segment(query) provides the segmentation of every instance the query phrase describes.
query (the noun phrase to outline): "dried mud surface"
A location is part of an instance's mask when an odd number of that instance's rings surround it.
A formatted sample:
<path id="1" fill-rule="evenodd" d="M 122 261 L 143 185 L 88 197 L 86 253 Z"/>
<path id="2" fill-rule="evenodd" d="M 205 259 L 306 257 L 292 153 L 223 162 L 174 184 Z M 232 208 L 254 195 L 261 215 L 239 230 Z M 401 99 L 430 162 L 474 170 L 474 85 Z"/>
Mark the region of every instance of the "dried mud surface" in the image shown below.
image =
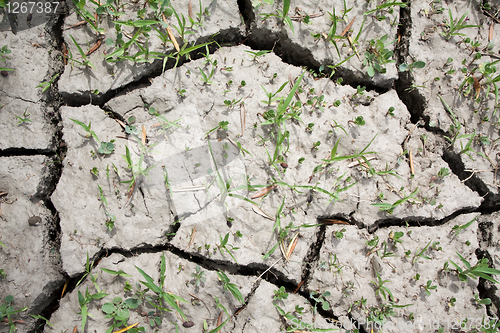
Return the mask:
<path id="1" fill-rule="evenodd" d="M 455 266 L 472 273 L 480 265 L 500 270 L 499 115 L 500 4 L 493 1 L 405 1 L 389 6 L 390 1 L 291 1 L 288 17 L 294 30 L 279 17 L 284 2 L 233 0 L 170 0 L 176 15 L 155 17 L 165 22 L 154 22 L 156 2 L 112 2 L 96 14 L 97 2 L 61 2 L 57 15 L 31 16 L 9 14 L 10 7 L 0 8 L 0 46 L 11 50 L 0 61 L 5 70 L 0 77 L 0 270 L 0 332 L 116 332 L 127 327 L 129 332 L 279 332 L 283 331 L 406 332 L 492 332 L 500 311 L 498 285 L 481 275 L 464 277 Z M 176 16 L 187 20 L 186 34 L 182 36 Z M 174 44 L 166 31 L 167 24 L 176 39 Z M 81 11 L 91 13 L 83 25 Z M 468 26 L 453 31 L 453 23 Z M 382 67 L 371 74 L 369 65 Z M 176 56 L 191 46 L 193 51 Z M 107 142 L 113 148 L 103 152 Z"/>

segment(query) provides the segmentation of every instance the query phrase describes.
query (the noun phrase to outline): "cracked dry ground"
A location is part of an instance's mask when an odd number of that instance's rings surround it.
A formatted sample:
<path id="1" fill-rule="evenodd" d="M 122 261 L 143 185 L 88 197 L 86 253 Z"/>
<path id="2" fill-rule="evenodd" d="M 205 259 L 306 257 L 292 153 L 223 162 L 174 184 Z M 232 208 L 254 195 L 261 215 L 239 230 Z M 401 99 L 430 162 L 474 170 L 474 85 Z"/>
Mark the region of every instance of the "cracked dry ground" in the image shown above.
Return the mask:
<path id="1" fill-rule="evenodd" d="M 93 2 L 61 3 L 60 13 L 44 19 L 34 15 L 30 27 L 19 14 L 17 29 L 3 7 L 0 44 L 11 50 L 0 67 L 16 69 L 0 76 L 0 184 L 1 332 L 115 332 L 128 327 L 128 332 L 209 332 L 320 331 L 337 330 L 355 332 L 494 332 L 500 306 L 495 274 L 500 267 L 500 229 L 498 168 L 499 108 L 495 93 L 500 30 L 497 1 L 417 1 L 392 4 L 388 1 L 292 1 L 287 19 L 262 14 L 280 14 L 283 2 L 171 0 L 171 9 L 159 15 L 157 2 L 108 2 L 106 7 Z M 188 21 L 184 36 L 175 15 Z M 174 45 L 166 29 L 168 24 L 181 49 Z M 454 30 L 462 17 L 466 27 Z M 85 53 L 97 43 L 99 47 L 86 57 Z"/>

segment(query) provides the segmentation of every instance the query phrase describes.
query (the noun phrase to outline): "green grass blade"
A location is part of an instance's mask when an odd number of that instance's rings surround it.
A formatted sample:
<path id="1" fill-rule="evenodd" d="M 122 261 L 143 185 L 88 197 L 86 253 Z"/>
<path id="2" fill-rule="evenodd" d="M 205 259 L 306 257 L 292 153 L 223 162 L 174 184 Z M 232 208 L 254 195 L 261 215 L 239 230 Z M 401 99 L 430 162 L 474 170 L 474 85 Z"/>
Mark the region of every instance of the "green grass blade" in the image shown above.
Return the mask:
<path id="1" fill-rule="evenodd" d="M 72 35 L 70 35 L 70 36 L 78 50 L 80 54 L 85 61 L 86 57 L 86 56 L 82 49 L 78 44 L 75 39 L 74 39 Z"/>
<path id="2" fill-rule="evenodd" d="M 290 6 L 290 0 L 283 0 L 283 16 L 286 16 L 288 14 Z"/>
<path id="3" fill-rule="evenodd" d="M 184 302 L 187 303 L 185 300 L 179 297 L 169 293 L 164 293 L 163 296 L 164 301 L 177 312 L 179 313 L 184 320 L 185 322 L 186 318 L 182 310 L 177 304 L 176 299 Z"/>
<path id="4" fill-rule="evenodd" d="M 141 269 L 139 267 L 135 266 L 136 268 L 139 272 L 146 280 L 148 282 L 141 281 L 139 281 L 154 292 L 158 294 L 160 294 L 162 291 L 159 287 L 155 285 L 154 280 L 146 273 Z"/>
<path id="5" fill-rule="evenodd" d="M 305 70 L 300 77 L 298 79 L 292 88 L 285 101 L 278 106 L 277 114 L 281 114 L 285 112 L 289 105 L 298 88 L 303 77 L 306 72 Z"/>

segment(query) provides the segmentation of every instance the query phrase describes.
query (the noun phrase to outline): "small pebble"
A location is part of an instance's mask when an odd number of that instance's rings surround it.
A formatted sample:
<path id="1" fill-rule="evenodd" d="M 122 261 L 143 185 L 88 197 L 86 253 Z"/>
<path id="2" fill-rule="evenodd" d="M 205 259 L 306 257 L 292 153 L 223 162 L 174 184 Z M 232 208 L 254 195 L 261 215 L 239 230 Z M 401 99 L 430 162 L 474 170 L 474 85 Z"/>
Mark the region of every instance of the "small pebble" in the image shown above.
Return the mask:
<path id="1" fill-rule="evenodd" d="M 42 221 L 41 217 L 37 216 L 33 216 L 28 219 L 28 222 L 31 227 L 32 226 L 36 226 L 40 225 Z"/>
<path id="2" fill-rule="evenodd" d="M 8 71 L 1 71 L 0 74 L 5 77 L 9 76 L 8 75 Z"/>
<path id="3" fill-rule="evenodd" d="M 195 325 L 194 322 L 190 321 L 187 321 L 183 323 L 183 325 L 186 329 L 187 328 L 191 327 Z"/>

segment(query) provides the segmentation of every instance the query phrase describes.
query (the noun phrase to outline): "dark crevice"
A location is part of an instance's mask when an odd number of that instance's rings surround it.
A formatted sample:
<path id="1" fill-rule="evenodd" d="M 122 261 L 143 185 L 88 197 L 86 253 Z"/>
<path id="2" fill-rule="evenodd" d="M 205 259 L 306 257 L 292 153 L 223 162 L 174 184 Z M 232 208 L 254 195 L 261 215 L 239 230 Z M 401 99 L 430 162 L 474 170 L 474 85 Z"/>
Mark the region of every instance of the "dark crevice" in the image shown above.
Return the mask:
<path id="1" fill-rule="evenodd" d="M 482 278 L 479 278 L 479 282 L 477 287 L 479 294 L 479 298 L 482 299 L 489 298 L 493 304 L 486 307 L 488 316 L 495 318 L 498 318 L 500 314 L 500 299 L 497 294 L 498 289 L 495 284 Z M 493 261 L 491 256 L 488 251 L 478 248 L 476 252 L 477 259 L 480 260 L 483 258 L 487 258 L 490 264 L 490 268 Z M 496 312 L 493 310 L 496 309 Z"/>
<path id="2" fill-rule="evenodd" d="M 61 280 L 52 281 L 45 286 L 43 291 L 32 303 L 31 307 L 37 307 L 37 303 L 42 309 L 39 311 L 35 311 L 29 314 L 36 315 L 40 315 L 45 318 L 50 319 L 51 315 L 56 311 L 59 306 L 59 299 L 62 293 L 64 286 L 65 280 L 61 279 Z M 46 323 L 43 319 L 37 319 L 33 328 L 26 331 L 29 333 L 40 333 L 44 332 L 44 328 Z"/>
<path id="3" fill-rule="evenodd" d="M 41 149 L 19 148 L 8 148 L 6 149 L 0 150 L 0 157 L 5 157 L 26 156 L 33 156 L 44 155 L 50 157 L 54 157 L 56 154 L 55 150 L 50 148 L 45 149 Z"/>
<path id="4" fill-rule="evenodd" d="M 257 278 L 262 272 L 268 270 L 268 273 L 263 275 L 262 279 L 270 283 L 281 286 L 283 285 L 288 290 L 294 290 L 298 286 L 282 273 L 272 268 L 270 270 L 268 265 L 261 263 L 253 263 L 246 265 L 239 265 L 227 260 L 215 259 L 210 259 L 200 255 L 187 252 L 170 244 L 166 244 L 153 246 L 147 244 L 143 244 L 129 250 L 125 250 L 120 248 L 102 249 L 93 256 L 89 261 L 94 270 L 97 263 L 104 258 L 116 253 L 128 258 L 135 257 L 142 254 L 152 254 L 162 252 L 169 252 L 180 258 L 196 264 L 205 269 L 213 271 L 222 270 L 233 275 L 248 276 L 253 276 Z M 68 286 L 67 294 L 72 292 L 76 284 L 84 275 L 84 273 L 72 277 Z"/>
<path id="5" fill-rule="evenodd" d="M 211 259 L 205 257 L 201 255 L 189 253 L 170 244 L 166 244 L 154 246 L 144 244 L 129 250 L 125 250 L 118 248 L 106 249 L 102 249 L 89 260 L 92 269 L 96 269 L 97 264 L 104 258 L 116 253 L 122 255 L 127 258 L 135 257 L 142 254 L 165 252 L 169 252 L 177 257 L 188 261 L 194 263 L 207 270 L 214 271 L 222 270 L 233 275 L 255 277 L 254 286 L 252 286 L 252 291 L 247 297 L 247 302 L 255 291 L 259 281 L 258 277 L 264 272 L 268 271 L 260 278 L 278 287 L 284 286 L 287 291 L 291 293 L 298 289 L 298 285 L 281 272 L 262 263 L 253 263 L 246 265 L 239 265 L 227 260 Z M 308 258 L 315 261 L 319 258 L 319 252 L 324 239 L 326 226 L 321 226 L 318 232 L 318 239 L 311 247 L 308 254 Z M 73 277 L 69 281 L 65 295 L 69 294 L 76 288 L 76 284 L 84 277 L 84 272 Z M 309 298 L 309 292 L 301 288 L 297 293 L 308 300 Z M 319 311 L 319 313 L 327 317 L 337 319 L 332 313 Z M 302 274 L 304 279 L 308 279 L 310 274 L 310 267 L 306 274 Z M 60 292 L 60 289 L 54 292 Z M 51 317 L 49 312 L 48 317 L 47 318 Z"/>
<path id="6" fill-rule="evenodd" d="M 290 289 L 289 291 L 298 292 L 298 294 L 307 299 L 320 315 L 328 321 L 328 319 L 335 321 L 339 321 L 339 317 L 335 315 L 331 306 L 328 310 L 323 310 L 322 305 L 310 297 L 312 290 L 310 290 L 308 284 L 311 278 L 312 273 L 317 266 L 320 257 L 321 249 L 323 246 L 325 240 L 327 224 L 324 224 L 320 226 L 316 236 L 316 242 L 312 243 L 304 260 L 302 271 L 301 281 L 302 285 L 297 286 L 294 290 Z M 348 222 L 348 218 L 338 215 L 333 216 L 318 217 L 318 222 L 322 219 L 336 219 L 351 224 L 358 224 L 350 218 Z M 350 321 L 355 327 L 359 327 L 359 332 L 365 333 L 364 328 L 358 324 L 358 322 L 353 318 L 351 314 L 347 314 Z"/>
<path id="7" fill-rule="evenodd" d="M 424 114 L 427 104 L 425 98 L 417 90 L 411 88 L 414 83 L 414 79 L 411 71 L 399 72 L 399 78 L 395 83 L 395 87 L 399 97 L 406 106 L 411 115 L 411 122 L 415 124 L 422 120 L 424 121 L 424 126 L 426 130 L 442 137 L 447 134 L 443 130 L 429 125 L 430 117 Z M 464 170 L 466 169 L 459 155 L 445 148 L 442 157 L 449 166 L 453 173 L 457 175 L 461 181 L 466 180 L 464 184 L 484 198 L 480 207 L 474 211 L 486 213 L 500 210 L 499 195 L 494 195 L 482 181 L 474 174 Z M 395 50 L 397 61 L 397 66 L 406 62 L 409 54 L 409 45 L 410 41 L 412 24 L 411 15 L 411 1 L 405 0 L 407 6 L 400 9 L 400 22 L 398 34 L 401 38 L 401 42 L 397 46 Z M 389 226 L 398 221 L 387 221 Z M 440 224 L 439 220 L 433 223 L 431 219 L 430 224 L 436 223 Z M 421 223 L 425 221 L 415 220 Z"/>
<path id="8" fill-rule="evenodd" d="M 151 80 L 163 74 L 163 59 L 155 59 L 140 75 L 131 82 L 119 88 L 109 90 L 105 93 L 94 94 L 90 91 L 84 91 L 77 94 L 73 94 L 61 93 L 65 105 L 73 107 L 78 107 L 86 105 L 96 105 L 101 107 L 114 97 L 124 92 L 129 92 L 138 89 L 145 88 L 151 85 Z M 196 40 L 195 44 L 201 44 L 212 41 L 215 42 L 209 45 L 210 54 L 213 54 L 218 46 L 232 46 L 240 44 L 245 37 L 238 28 L 232 28 L 220 31 L 217 35 L 210 37 L 202 37 Z M 189 54 L 189 60 L 184 57 L 180 57 L 176 67 L 179 67 L 188 62 L 205 57 L 200 52 L 205 53 L 205 49 L 201 48 L 194 51 Z M 176 59 L 170 58 L 165 65 L 165 71 L 172 69 L 176 66 Z"/>
<path id="9" fill-rule="evenodd" d="M 253 284 L 251 289 L 244 299 L 244 304 L 243 304 L 239 307 L 235 309 L 234 314 L 236 321 L 239 313 L 246 307 L 253 296 L 260 285 L 261 280 L 258 280 Z"/>
<path id="10" fill-rule="evenodd" d="M 244 44 L 255 50 L 272 50 L 284 63 L 298 67 L 304 67 L 315 74 L 318 77 L 328 77 L 333 71 L 317 61 L 310 50 L 302 46 L 291 41 L 283 29 L 280 33 L 264 28 L 256 29 L 253 17 L 251 29 L 247 39 Z M 360 75 L 348 67 L 342 67 L 335 68 L 335 72 L 330 79 L 335 82 L 342 77 L 342 85 L 348 85 L 355 89 L 359 86 L 365 87 L 367 91 L 374 91 L 380 94 L 384 94 L 390 90 L 390 86 L 376 85 L 370 77 Z M 323 67 L 321 72 L 320 67 Z"/>
<path id="11" fill-rule="evenodd" d="M 445 149 L 442 158 L 449 166 L 451 170 L 461 181 L 465 180 L 464 184 L 484 198 L 484 199 L 477 211 L 484 213 L 489 213 L 500 210 L 500 196 L 493 193 L 489 190 L 487 186 L 477 175 L 467 171 L 465 166 L 459 154 L 449 150 Z"/>
<path id="12" fill-rule="evenodd" d="M 476 212 L 479 210 L 473 207 L 460 209 L 445 217 L 441 219 L 426 218 L 422 217 L 388 218 L 379 219 L 367 228 L 368 233 L 373 233 L 381 228 L 385 228 L 401 226 L 420 227 L 424 226 L 428 226 L 432 227 L 441 226 L 460 215 Z"/>
<path id="13" fill-rule="evenodd" d="M 90 92 L 84 92 L 77 94 L 68 94 L 62 93 L 62 97 L 66 106 L 74 107 L 78 107 L 88 105 L 93 105 L 102 106 L 117 95 L 124 91 L 132 91 L 136 89 L 145 88 L 150 85 L 149 77 L 154 77 L 158 75 L 154 73 L 159 67 L 161 71 L 161 64 L 158 60 L 154 65 L 154 69 L 147 72 L 146 71 L 144 76 L 122 87 L 115 89 L 110 90 L 104 94 L 95 95 Z"/>
<path id="14" fill-rule="evenodd" d="M 326 225 L 321 225 L 318 229 L 316 236 L 316 241 L 312 243 L 304 260 L 302 268 L 302 272 L 301 281 L 304 281 L 304 285 L 300 289 L 307 289 L 309 280 L 313 270 L 316 266 L 320 256 L 320 251 L 323 245 L 325 238 L 326 229 Z"/>
<path id="15" fill-rule="evenodd" d="M 255 15 L 251 1 L 252 0 L 237 0 L 237 2 L 239 9 L 240 14 L 245 24 L 246 31 L 248 32 L 251 26 L 255 20 Z"/>
<path id="16" fill-rule="evenodd" d="M 412 89 L 414 78 L 410 70 L 405 72 L 399 72 L 399 77 L 395 82 L 394 87 L 401 101 L 404 103 L 411 115 L 410 121 L 415 124 L 422 119 L 424 120 L 426 129 L 430 131 L 434 130 L 428 125 L 429 123 L 430 117 L 424 115 L 424 110 L 426 109 L 427 105 L 425 98 L 419 93 L 417 89 Z M 396 62 L 397 69 L 402 64 L 407 62 L 407 60 L 409 53 L 410 41 L 412 30 L 411 7 L 411 1 L 405 0 L 406 7 L 400 7 L 400 18 L 398 30 L 398 35 L 402 38 L 395 48 Z"/>
<path id="17" fill-rule="evenodd" d="M 318 223 L 321 223 L 325 225 L 336 225 L 334 224 L 340 225 L 344 224 L 345 225 L 354 225 L 358 227 L 360 229 L 362 229 L 366 227 L 363 223 L 355 220 L 353 216 L 355 212 L 356 211 L 354 211 L 349 214 L 339 214 L 323 216 L 318 216 L 317 219 Z"/>
<path id="18" fill-rule="evenodd" d="M 487 258 L 492 267 L 493 259 L 488 251 L 483 249 L 491 248 L 497 246 L 493 242 L 493 231 L 498 228 L 493 221 L 487 221 L 485 222 L 478 222 L 478 239 L 480 248 L 476 250 L 477 259 Z M 500 314 L 500 299 L 497 294 L 498 288 L 496 285 L 480 277 L 479 283 L 477 288 L 481 299 L 490 298 L 492 304 L 488 305 L 486 308 L 488 316 L 493 317 L 498 317 Z"/>
<path id="19" fill-rule="evenodd" d="M 334 82 L 335 81 L 340 78 L 344 79 L 343 80 L 342 85 L 348 85 L 355 89 L 357 89 L 358 86 L 365 87 L 367 92 L 374 91 L 379 94 L 387 93 L 391 88 L 387 87 L 374 84 L 372 80 L 368 77 L 358 78 L 356 74 L 350 68 L 338 67 L 335 73 L 331 78 Z"/>
<path id="20" fill-rule="evenodd" d="M 113 111 L 111 108 L 106 105 L 100 105 L 99 107 L 112 119 L 116 119 L 122 122 L 127 125 L 128 125 L 128 122 L 122 115 L 117 112 Z M 122 128 L 122 130 L 125 134 L 125 129 Z M 129 136 L 128 135 L 128 134 L 125 135 Z"/>
<path id="21" fill-rule="evenodd" d="M 35 193 L 30 200 L 34 203 L 41 200 L 52 216 L 46 220 L 45 226 L 47 230 L 45 245 L 45 250 L 48 254 L 51 263 L 61 275 L 55 280 L 44 286 L 43 291 L 32 303 L 31 308 L 37 312 L 32 315 L 40 315 L 48 319 L 57 309 L 67 276 L 62 267 L 62 263 L 60 259 L 61 235 L 60 218 L 58 212 L 50 199 L 62 175 L 62 162 L 66 155 L 67 149 L 62 137 L 61 125 L 61 118 L 59 112 L 62 100 L 57 90 L 57 81 L 64 70 L 62 62 L 62 53 L 57 50 L 62 50 L 62 27 L 64 20 L 64 15 L 55 15 L 49 19 L 45 29 L 49 43 L 54 51 L 49 53 L 49 69 L 47 74 L 51 79 L 55 74 L 59 75 L 49 89 L 42 95 L 42 106 L 47 120 L 51 123 L 55 130 L 52 138 L 50 150 L 44 150 L 17 148 L 7 149 L 0 152 L 1 155 L 10 156 L 26 156 L 45 155 L 47 158 L 42 170 L 42 176 Z M 33 327 L 27 330 L 30 333 L 43 332 L 46 324 L 43 319 L 37 319 Z M 67 6 L 63 1 L 60 6 Z"/>

